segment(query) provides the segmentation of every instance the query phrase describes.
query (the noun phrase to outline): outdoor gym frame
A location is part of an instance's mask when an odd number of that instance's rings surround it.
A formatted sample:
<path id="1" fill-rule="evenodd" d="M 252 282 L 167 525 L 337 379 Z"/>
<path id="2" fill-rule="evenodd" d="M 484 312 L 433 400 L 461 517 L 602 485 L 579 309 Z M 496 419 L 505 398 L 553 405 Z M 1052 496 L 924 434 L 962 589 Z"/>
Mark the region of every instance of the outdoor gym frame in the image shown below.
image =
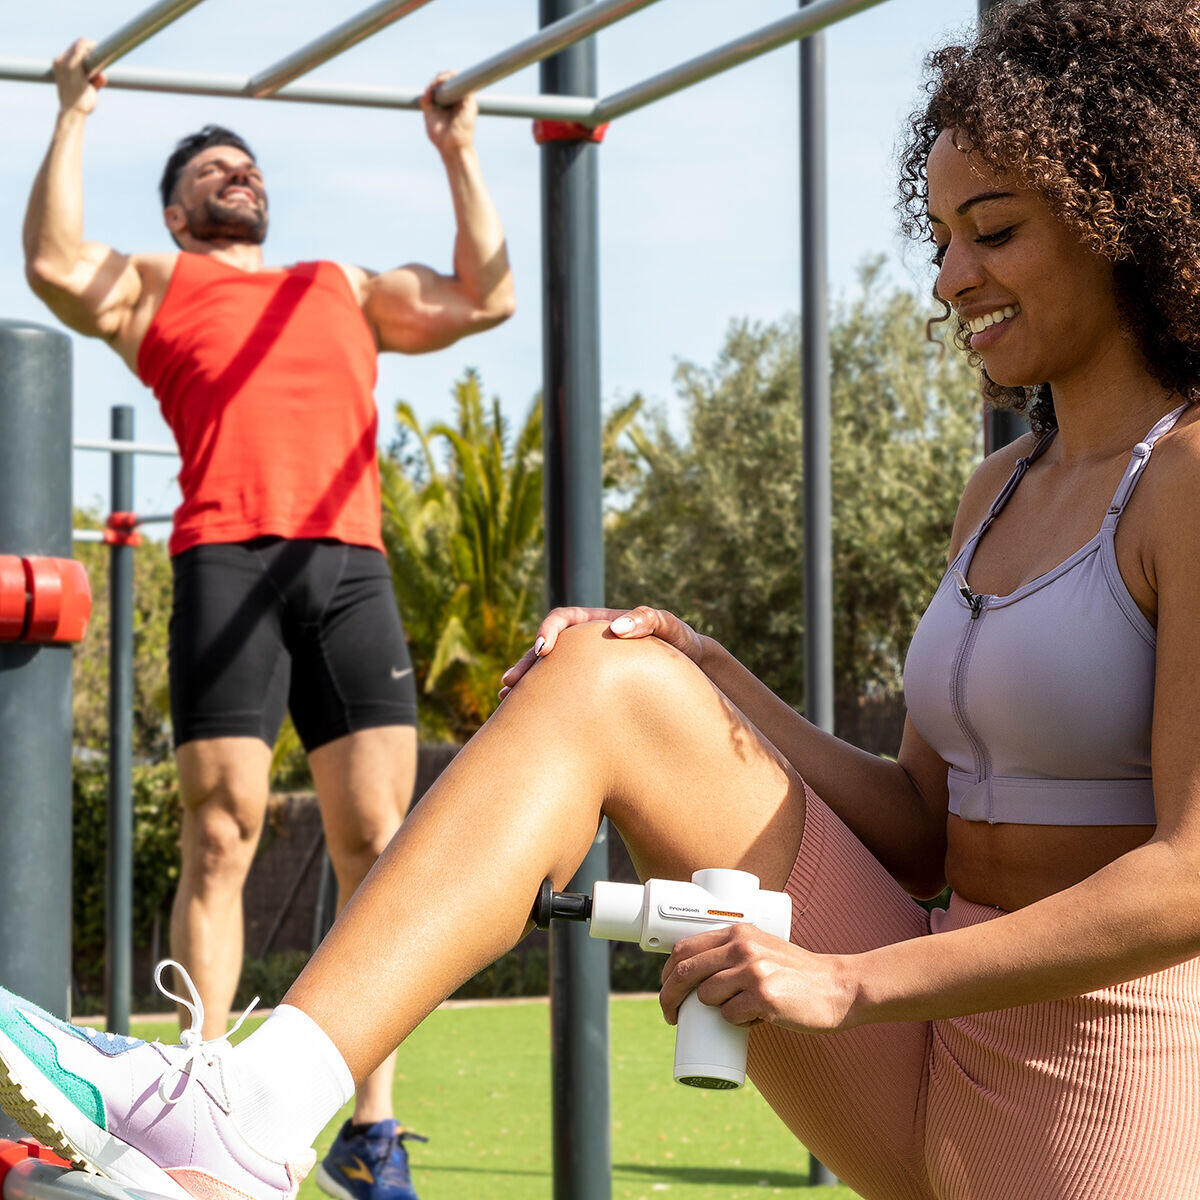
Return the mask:
<path id="1" fill-rule="evenodd" d="M 827 312 L 823 29 L 884 0 L 800 0 L 799 11 L 621 91 L 597 99 L 594 33 L 657 0 L 539 0 L 540 31 L 454 76 L 435 91 L 435 101 L 448 105 L 535 62 L 541 62 L 540 95 L 479 95 L 481 114 L 533 118 L 542 153 L 544 316 L 544 415 L 547 590 L 549 605 L 602 605 L 604 598 L 598 303 L 597 144 L 607 123 L 788 43 L 800 40 L 802 284 L 805 540 L 805 715 L 825 731 L 833 728 L 832 538 L 829 457 L 829 358 Z M 607 1200 L 611 1193 L 608 1107 L 608 951 L 579 926 L 554 930 L 552 1006 L 555 1200 Z M 109 88 L 211 96 L 398 109 L 418 109 L 421 89 L 297 82 L 303 75 L 431 1 L 383 0 L 249 78 L 111 66 L 201 0 L 162 0 L 95 46 L 87 65 L 106 72 Z M 52 82 L 52 70 L 44 63 L 0 57 L 0 81 Z M 570 888 L 587 892 L 606 869 L 606 833 L 604 827 Z M 989 449 L 1012 439 L 1021 429 L 1002 414 L 986 428 Z M 20 964 L 0 945 L 0 974 L 20 992 Z M 0 808 L 12 822 L 20 819 L 15 801 L 0 795 Z M 0 510 L 0 550 L 15 528 Z M 811 1182 L 834 1182 L 815 1162 Z M 999 0 L 978 0 L 981 13 Z M 44 927 L 33 913 L 29 928 Z M 9 924 L 21 924 L 12 908 Z M 55 962 L 67 954 L 57 945 Z"/>
<path id="2" fill-rule="evenodd" d="M 366 107 L 416 109 L 423 90 L 343 84 L 295 84 L 295 80 L 383 28 L 424 6 L 431 0 L 384 0 L 251 77 L 228 76 L 129 68 L 107 69 L 117 60 L 198 4 L 201 0 L 162 0 L 97 45 L 86 64 L 94 71 L 106 70 L 109 88 Z M 592 129 L 792 41 L 811 36 L 827 26 L 876 5 L 885 0 L 811 0 L 796 13 L 603 99 L 573 91 L 569 84 L 536 96 L 479 96 L 479 109 L 483 114 L 578 122 Z M 565 0 L 560 4 L 541 3 L 542 29 L 514 46 L 464 70 L 438 88 L 434 99 L 446 106 L 525 67 L 543 61 L 657 0 Z M 52 82 L 52 72 L 48 64 L 0 57 L 0 80 Z"/>

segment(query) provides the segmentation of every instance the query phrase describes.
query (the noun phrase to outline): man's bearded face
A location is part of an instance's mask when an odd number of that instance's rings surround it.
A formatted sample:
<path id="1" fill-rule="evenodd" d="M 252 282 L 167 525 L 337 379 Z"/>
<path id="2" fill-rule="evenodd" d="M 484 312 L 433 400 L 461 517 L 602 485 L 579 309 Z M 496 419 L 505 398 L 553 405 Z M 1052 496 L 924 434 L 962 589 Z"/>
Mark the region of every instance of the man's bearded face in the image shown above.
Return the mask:
<path id="1" fill-rule="evenodd" d="M 268 202 L 261 174 L 257 166 L 239 151 L 217 147 L 213 156 L 203 155 L 179 202 L 185 216 L 188 233 L 196 240 L 242 242 L 258 245 L 265 240 L 268 223 Z"/>
<path id="2" fill-rule="evenodd" d="M 188 232 L 194 239 L 206 241 L 238 241 L 261 245 L 266 238 L 268 219 L 265 194 L 249 202 L 229 202 L 219 195 L 205 197 L 200 203 L 184 208 Z"/>

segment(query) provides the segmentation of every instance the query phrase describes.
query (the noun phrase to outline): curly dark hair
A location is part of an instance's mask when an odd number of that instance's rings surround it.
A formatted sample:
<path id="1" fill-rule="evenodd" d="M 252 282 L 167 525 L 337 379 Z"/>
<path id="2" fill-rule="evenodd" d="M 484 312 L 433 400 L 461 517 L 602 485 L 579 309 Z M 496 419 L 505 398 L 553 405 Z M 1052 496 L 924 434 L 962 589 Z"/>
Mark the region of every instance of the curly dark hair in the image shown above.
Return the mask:
<path id="1" fill-rule="evenodd" d="M 925 162 L 939 134 L 948 128 L 989 166 L 1039 191 L 1052 209 L 1088 249 L 1112 261 L 1121 321 L 1141 348 L 1154 379 L 1191 402 L 1200 398 L 1200 0 L 1006 0 L 989 11 L 976 42 L 936 50 L 927 60 L 929 104 L 910 117 L 910 129 L 900 156 L 900 210 L 905 233 L 932 243 Z M 984 375 L 984 394 L 991 403 L 1027 413 L 1036 434 L 1057 424 L 1048 384 L 1003 388 Z M 982 370 L 960 324 L 954 340 Z M 938 322 L 952 315 L 948 304 Z"/>

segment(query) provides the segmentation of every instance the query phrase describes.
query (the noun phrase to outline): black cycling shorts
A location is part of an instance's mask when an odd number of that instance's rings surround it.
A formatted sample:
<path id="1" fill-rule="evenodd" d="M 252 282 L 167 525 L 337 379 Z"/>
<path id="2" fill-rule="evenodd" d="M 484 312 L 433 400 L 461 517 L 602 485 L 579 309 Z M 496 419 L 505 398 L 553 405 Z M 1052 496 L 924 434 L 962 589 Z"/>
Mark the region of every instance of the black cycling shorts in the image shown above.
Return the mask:
<path id="1" fill-rule="evenodd" d="M 170 698 L 175 746 L 197 739 L 252 735 L 272 746 L 288 710 L 307 752 L 355 731 L 379 726 L 416 724 L 416 706 L 413 673 L 385 557 L 374 549 L 332 541 L 267 537 L 239 543 L 199 545 L 174 557 L 174 599 L 170 627 Z"/>

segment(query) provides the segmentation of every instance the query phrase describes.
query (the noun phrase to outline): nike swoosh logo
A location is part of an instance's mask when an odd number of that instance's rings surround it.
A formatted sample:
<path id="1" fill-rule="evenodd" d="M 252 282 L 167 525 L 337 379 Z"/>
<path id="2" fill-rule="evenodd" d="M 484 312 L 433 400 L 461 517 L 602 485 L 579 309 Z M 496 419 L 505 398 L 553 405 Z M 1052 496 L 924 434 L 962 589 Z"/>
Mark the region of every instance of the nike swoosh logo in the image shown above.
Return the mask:
<path id="1" fill-rule="evenodd" d="M 374 1183 L 374 1178 L 370 1170 L 365 1165 L 359 1157 L 353 1155 L 354 1159 L 355 1167 L 341 1166 L 342 1173 L 348 1178 L 360 1180 L 369 1183 Z"/>
<path id="2" fill-rule="evenodd" d="M 399 670 L 394 667 L 391 670 L 391 677 L 394 679 L 400 679 L 412 673 L 412 667 L 404 670 Z"/>

